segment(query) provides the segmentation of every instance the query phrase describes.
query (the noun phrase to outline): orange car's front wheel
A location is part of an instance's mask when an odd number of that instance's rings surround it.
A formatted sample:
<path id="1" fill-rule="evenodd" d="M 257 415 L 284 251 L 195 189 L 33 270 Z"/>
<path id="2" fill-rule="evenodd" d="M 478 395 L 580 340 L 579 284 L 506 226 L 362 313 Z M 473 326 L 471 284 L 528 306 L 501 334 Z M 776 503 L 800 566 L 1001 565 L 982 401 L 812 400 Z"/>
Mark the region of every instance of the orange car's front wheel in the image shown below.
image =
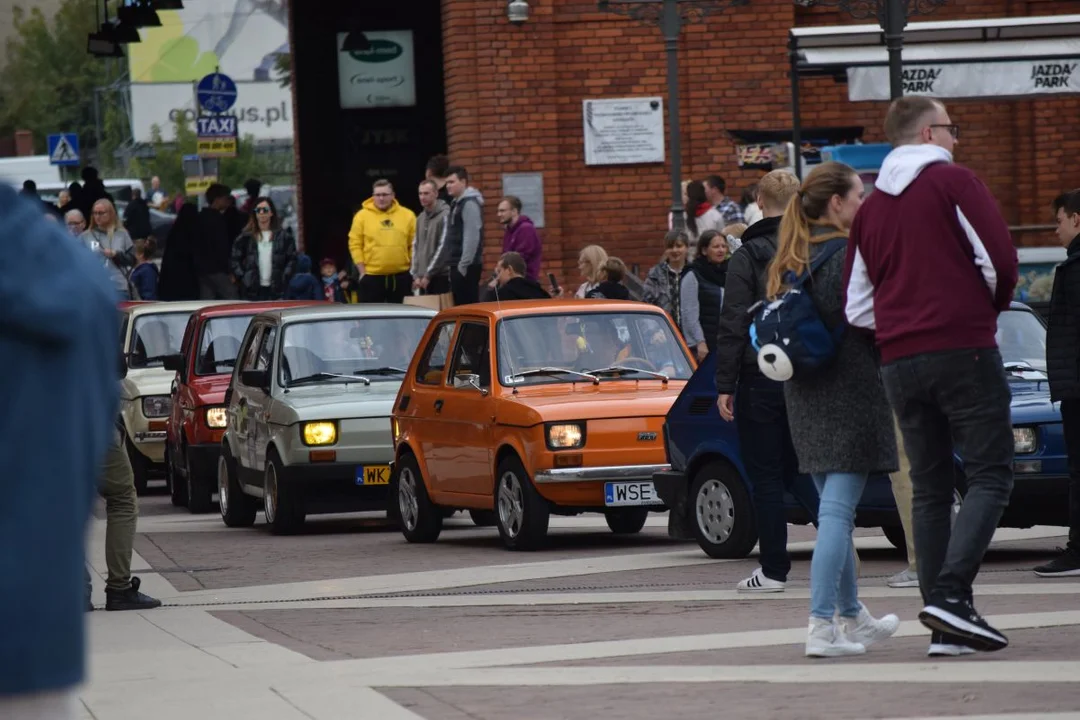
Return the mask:
<path id="1" fill-rule="evenodd" d="M 496 524 L 505 547 L 512 550 L 536 550 L 546 542 L 550 511 L 546 500 L 537 492 L 518 457 L 507 457 L 499 465 L 497 471 L 495 502 Z"/>

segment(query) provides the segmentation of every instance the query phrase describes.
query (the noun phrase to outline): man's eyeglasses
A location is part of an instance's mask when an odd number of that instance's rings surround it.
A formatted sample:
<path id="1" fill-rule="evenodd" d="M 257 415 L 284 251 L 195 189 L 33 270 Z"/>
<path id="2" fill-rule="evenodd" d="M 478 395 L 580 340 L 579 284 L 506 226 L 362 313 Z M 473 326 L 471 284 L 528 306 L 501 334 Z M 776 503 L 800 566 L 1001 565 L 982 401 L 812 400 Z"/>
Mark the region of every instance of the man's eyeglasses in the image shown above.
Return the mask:
<path id="1" fill-rule="evenodd" d="M 928 126 L 932 129 L 937 128 L 945 128 L 954 139 L 959 139 L 960 129 L 959 125 L 955 124 L 932 124 Z"/>
<path id="2" fill-rule="evenodd" d="M 261 215 L 265 214 L 269 214 L 272 212 L 270 208 L 266 206 L 260 206 L 255 208 L 255 212 Z"/>
<path id="3" fill-rule="evenodd" d="M 78 227 L 80 228 L 84 226 L 84 222 L 80 221 L 70 221 L 65 224 L 69 227 Z"/>

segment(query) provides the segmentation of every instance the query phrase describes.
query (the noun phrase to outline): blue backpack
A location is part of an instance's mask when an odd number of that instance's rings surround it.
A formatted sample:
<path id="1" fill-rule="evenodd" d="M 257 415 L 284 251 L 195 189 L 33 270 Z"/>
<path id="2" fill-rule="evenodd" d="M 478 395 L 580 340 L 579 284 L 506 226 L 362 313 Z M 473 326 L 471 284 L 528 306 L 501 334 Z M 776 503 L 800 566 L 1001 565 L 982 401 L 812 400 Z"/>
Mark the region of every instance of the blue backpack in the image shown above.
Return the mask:
<path id="1" fill-rule="evenodd" d="M 758 365 L 764 375 L 770 379 L 783 382 L 797 375 L 801 377 L 809 375 L 829 365 L 835 356 L 844 330 L 843 323 L 831 331 L 823 322 L 809 292 L 804 289 L 805 283 L 827 260 L 846 246 L 847 238 L 838 238 L 826 242 L 807 270 L 800 277 L 789 271 L 784 279 L 788 289 L 774 301 L 761 301 L 749 309 L 754 314 L 750 334 L 752 345 L 757 352 Z"/>

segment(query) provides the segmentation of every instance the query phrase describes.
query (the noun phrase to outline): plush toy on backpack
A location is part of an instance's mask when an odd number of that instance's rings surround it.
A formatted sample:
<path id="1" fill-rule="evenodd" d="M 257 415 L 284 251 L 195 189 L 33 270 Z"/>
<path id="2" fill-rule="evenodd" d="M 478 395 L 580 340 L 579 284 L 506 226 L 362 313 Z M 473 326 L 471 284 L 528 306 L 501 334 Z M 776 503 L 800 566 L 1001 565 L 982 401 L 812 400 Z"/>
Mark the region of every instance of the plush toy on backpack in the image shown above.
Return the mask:
<path id="1" fill-rule="evenodd" d="M 822 249 L 804 273 L 796 278 L 790 271 L 785 279 L 787 289 L 774 300 L 759 302 L 748 310 L 754 314 L 750 334 L 752 344 L 756 351 L 759 369 L 769 379 L 782 382 L 789 380 L 796 375 L 803 377 L 827 367 L 835 357 L 844 328 L 842 324 L 831 331 L 823 322 L 809 292 L 804 287 L 815 271 L 823 265 L 831 256 L 845 247 L 846 239 L 840 238 L 824 243 Z"/>

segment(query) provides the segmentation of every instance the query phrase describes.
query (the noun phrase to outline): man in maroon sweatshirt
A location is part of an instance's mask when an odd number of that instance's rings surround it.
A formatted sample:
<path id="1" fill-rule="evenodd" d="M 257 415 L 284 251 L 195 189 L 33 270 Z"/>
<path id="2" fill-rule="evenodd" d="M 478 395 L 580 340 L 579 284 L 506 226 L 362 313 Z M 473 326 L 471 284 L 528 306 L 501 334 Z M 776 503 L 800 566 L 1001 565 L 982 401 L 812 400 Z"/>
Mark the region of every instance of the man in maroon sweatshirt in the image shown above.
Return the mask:
<path id="1" fill-rule="evenodd" d="M 973 607 L 972 584 L 1011 493 L 1014 440 L 1011 430 L 1010 392 L 995 338 L 998 314 L 1009 306 L 1018 277 L 1017 257 L 1008 228 L 989 189 L 969 170 L 951 162 L 959 131 L 940 101 L 909 95 L 892 102 L 884 129 L 894 148 L 883 163 L 873 193 L 866 199 L 851 228 L 845 273 L 846 313 L 850 325 L 873 331 L 880 351 L 884 384 L 899 423 L 911 465 L 914 529 L 918 575 L 925 605 L 918 618 L 933 631 L 930 655 L 957 655 L 976 650 L 997 650 L 1007 646 L 1007 638 L 983 620 Z M 953 450 L 963 462 L 967 491 L 954 527 L 949 526 L 955 484 Z"/>

